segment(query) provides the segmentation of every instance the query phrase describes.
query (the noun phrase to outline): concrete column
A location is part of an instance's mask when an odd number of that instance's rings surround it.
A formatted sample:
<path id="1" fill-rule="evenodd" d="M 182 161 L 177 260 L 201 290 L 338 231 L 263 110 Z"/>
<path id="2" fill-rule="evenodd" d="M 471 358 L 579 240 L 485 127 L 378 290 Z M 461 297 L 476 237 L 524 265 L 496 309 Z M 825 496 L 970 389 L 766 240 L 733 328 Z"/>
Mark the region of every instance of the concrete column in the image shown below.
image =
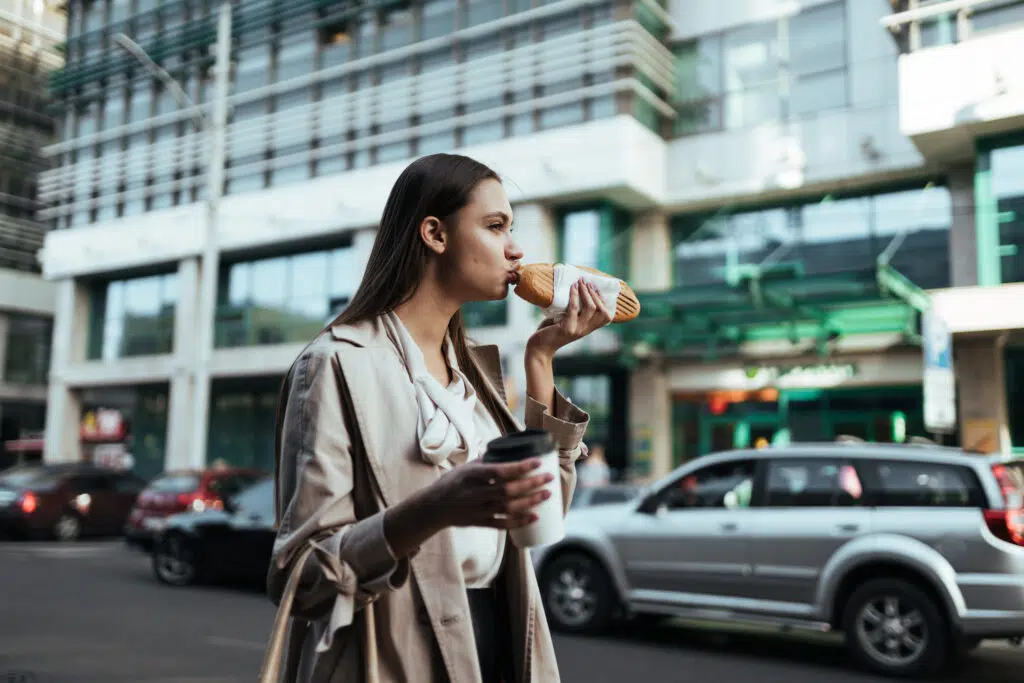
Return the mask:
<path id="1" fill-rule="evenodd" d="M 671 410 L 671 397 L 668 380 L 668 369 L 659 362 L 645 362 L 630 376 L 630 465 L 641 481 L 650 481 L 670 473 L 673 464 Z M 658 212 L 651 212 L 635 216 L 632 233 L 630 275 L 630 284 L 637 292 L 666 290 L 672 287 L 672 243 L 668 217 Z"/>
<path id="2" fill-rule="evenodd" d="M 672 453 L 671 395 L 669 390 L 668 375 L 658 364 L 648 364 L 637 369 L 630 375 L 629 397 L 630 432 L 632 439 L 629 461 L 630 468 L 634 473 L 634 480 L 643 483 L 650 482 L 666 475 L 671 471 L 673 463 Z"/>
<path id="3" fill-rule="evenodd" d="M 79 427 L 81 416 L 81 405 L 78 397 L 65 380 L 65 372 L 69 365 L 85 360 L 90 314 L 88 292 L 73 279 L 69 278 L 57 282 L 51 349 L 51 368 L 47 396 L 44 461 L 50 462 L 76 461 L 82 459 L 79 438 Z"/>
<path id="4" fill-rule="evenodd" d="M 507 359 L 507 370 L 514 394 L 509 399 L 518 417 L 522 418 L 525 414 L 526 392 L 525 361 L 525 343 L 540 322 L 540 310 L 510 292 L 508 299 L 508 334 L 501 348 Z M 556 260 L 557 228 L 555 214 L 550 207 L 537 203 L 515 205 L 513 209 L 516 241 L 524 253 L 523 263 L 552 263 Z"/>
<path id="5" fill-rule="evenodd" d="M 191 372 L 191 360 L 197 351 L 194 326 L 199 294 L 199 267 L 196 258 L 189 258 L 180 262 L 178 270 L 178 298 L 176 303 L 173 339 L 173 367 L 170 381 L 165 464 L 165 469 L 201 467 L 205 464 L 193 461 L 201 451 L 191 447 L 192 402 L 194 394 L 194 378 Z"/>
<path id="6" fill-rule="evenodd" d="M 949 245 L 950 280 L 953 287 L 974 286 L 978 284 L 978 250 L 975 220 L 975 196 L 974 192 L 975 174 L 974 163 L 949 166 L 947 173 L 948 185 L 952 201 L 952 222 Z"/>
<path id="7" fill-rule="evenodd" d="M 634 220 L 630 256 L 630 285 L 636 291 L 656 291 L 672 288 L 672 244 L 668 217 L 656 211 L 636 216 Z"/>
<path id="8" fill-rule="evenodd" d="M 0 384 L 4 384 L 7 361 L 7 352 L 9 333 L 10 320 L 8 315 L 0 312 Z"/>
<path id="9" fill-rule="evenodd" d="M 955 340 L 955 370 L 957 378 L 961 436 L 961 445 L 967 449 L 1009 455 L 1011 448 L 1007 411 L 1004 349 L 1005 337 L 1001 335 Z"/>

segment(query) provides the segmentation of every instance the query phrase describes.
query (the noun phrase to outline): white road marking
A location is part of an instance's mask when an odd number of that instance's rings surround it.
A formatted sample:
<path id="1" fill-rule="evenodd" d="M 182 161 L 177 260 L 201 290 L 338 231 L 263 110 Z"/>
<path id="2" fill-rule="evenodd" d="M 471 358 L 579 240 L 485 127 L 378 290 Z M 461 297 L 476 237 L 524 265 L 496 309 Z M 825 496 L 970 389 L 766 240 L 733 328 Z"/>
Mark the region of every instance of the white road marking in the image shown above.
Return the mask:
<path id="1" fill-rule="evenodd" d="M 261 651 L 265 650 L 266 643 L 248 640 L 227 637 L 215 636 L 207 636 L 205 639 L 208 644 L 223 647 L 231 647 L 250 650 Z"/>

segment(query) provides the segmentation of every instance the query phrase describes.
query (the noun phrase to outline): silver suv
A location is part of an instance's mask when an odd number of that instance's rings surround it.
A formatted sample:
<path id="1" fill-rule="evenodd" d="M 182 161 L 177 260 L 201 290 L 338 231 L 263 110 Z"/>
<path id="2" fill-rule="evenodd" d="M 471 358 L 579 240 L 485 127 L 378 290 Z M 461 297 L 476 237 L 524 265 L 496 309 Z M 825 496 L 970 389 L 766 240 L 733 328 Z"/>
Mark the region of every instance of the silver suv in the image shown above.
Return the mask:
<path id="1" fill-rule="evenodd" d="M 935 446 L 827 443 L 728 452 L 706 456 L 685 464 L 628 503 L 575 510 L 568 514 L 566 538 L 533 553 L 548 618 L 560 631 L 595 632 L 617 617 L 672 615 L 717 620 L 728 619 L 823 632 L 840 630 L 857 661 L 882 674 L 909 676 L 931 673 L 990 638 L 1006 638 L 1018 643 L 1024 632 L 1024 460 L 1010 461 Z"/>

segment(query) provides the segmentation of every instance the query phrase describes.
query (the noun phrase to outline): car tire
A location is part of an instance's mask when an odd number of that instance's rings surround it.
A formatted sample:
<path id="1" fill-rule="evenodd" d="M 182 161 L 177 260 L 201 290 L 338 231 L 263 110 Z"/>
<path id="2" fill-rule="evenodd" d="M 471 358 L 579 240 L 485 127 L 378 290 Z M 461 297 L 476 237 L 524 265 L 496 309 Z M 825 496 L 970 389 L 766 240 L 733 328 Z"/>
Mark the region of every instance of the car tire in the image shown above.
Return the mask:
<path id="1" fill-rule="evenodd" d="M 154 543 L 152 554 L 152 567 L 157 580 L 166 585 L 178 587 L 191 585 L 197 581 L 199 573 L 194 549 L 186 536 L 178 533 L 173 533 L 162 538 Z"/>
<path id="2" fill-rule="evenodd" d="M 78 515 L 68 512 L 64 512 L 54 524 L 52 532 L 53 536 L 57 541 L 69 543 L 74 542 L 80 539 L 82 534 L 82 520 Z"/>
<path id="3" fill-rule="evenodd" d="M 576 634 L 592 634 L 604 630 L 611 621 L 616 602 L 616 597 L 612 581 L 601 563 L 589 554 L 578 552 L 567 552 L 553 558 L 543 571 L 541 589 L 544 608 L 549 622 L 555 630 Z"/>
<path id="4" fill-rule="evenodd" d="M 914 583 L 900 579 L 875 579 L 867 582 L 855 590 L 846 604 L 843 615 L 843 628 L 847 646 L 851 654 L 860 665 L 876 673 L 899 678 L 916 678 L 938 672 L 947 661 L 950 641 L 950 626 L 941 608 L 929 594 Z"/>

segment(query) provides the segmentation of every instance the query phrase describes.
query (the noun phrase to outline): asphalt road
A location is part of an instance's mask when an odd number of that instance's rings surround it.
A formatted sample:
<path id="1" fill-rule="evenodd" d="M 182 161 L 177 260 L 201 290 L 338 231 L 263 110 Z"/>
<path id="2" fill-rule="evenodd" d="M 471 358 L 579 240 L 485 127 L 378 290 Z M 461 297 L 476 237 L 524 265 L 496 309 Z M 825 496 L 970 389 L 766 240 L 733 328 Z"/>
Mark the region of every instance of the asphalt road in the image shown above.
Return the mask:
<path id="1" fill-rule="evenodd" d="M 0 543 L 0 682 L 49 683 L 250 683 L 255 680 L 273 616 L 272 605 L 257 591 L 219 587 L 176 589 L 156 584 L 145 556 L 130 551 L 116 542 L 84 542 L 66 547 L 48 543 Z M 634 627 L 600 638 L 555 638 L 563 680 L 567 683 L 617 683 L 636 680 L 695 683 L 871 683 L 883 680 L 851 670 L 840 647 L 827 638 L 814 640 L 734 630 L 728 633 L 678 624 L 639 631 Z M 966 683 L 1013 683 L 1024 680 L 1024 650 L 998 644 L 984 646 L 965 670 L 945 679 Z M 28 672 L 34 676 L 14 677 L 13 672 Z"/>

